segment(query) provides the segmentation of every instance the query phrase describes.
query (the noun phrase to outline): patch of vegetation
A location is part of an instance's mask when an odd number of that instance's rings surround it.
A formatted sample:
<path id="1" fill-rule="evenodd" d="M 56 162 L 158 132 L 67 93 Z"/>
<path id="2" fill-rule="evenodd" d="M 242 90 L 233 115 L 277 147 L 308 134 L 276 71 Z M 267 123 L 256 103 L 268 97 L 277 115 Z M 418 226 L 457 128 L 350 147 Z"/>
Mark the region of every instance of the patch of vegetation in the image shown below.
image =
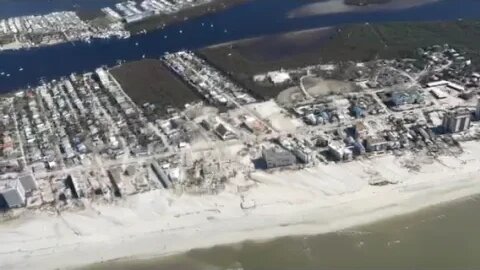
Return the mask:
<path id="1" fill-rule="evenodd" d="M 412 58 L 417 56 L 416 49 L 435 45 L 448 44 L 464 52 L 472 59 L 474 64 L 480 67 L 480 21 L 450 21 L 448 22 L 400 22 L 377 24 L 361 24 L 341 26 L 330 30 L 305 31 L 281 35 L 269 36 L 251 40 L 240 41 L 203 49 L 198 52 L 209 62 L 229 75 L 255 94 L 266 99 L 275 97 L 284 87 L 266 86 L 261 86 L 253 82 L 253 75 L 283 68 L 294 68 L 323 63 L 335 63 L 348 61 L 365 62 L 377 59 L 387 59 Z M 296 46 L 301 49 L 291 49 Z M 271 52 L 275 53 L 274 58 Z"/>
<path id="2" fill-rule="evenodd" d="M 111 70 L 112 75 L 115 77 L 125 91 L 140 108 L 144 103 L 155 104 L 158 109 L 155 113 L 161 115 L 165 114 L 168 107 L 173 107 L 179 109 L 183 109 L 185 104 L 200 100 L 200 98 L 181 80 L 174 75 L 171 71 L 166 68 L 160 60 L 148 59 L 124 64 Z"/>

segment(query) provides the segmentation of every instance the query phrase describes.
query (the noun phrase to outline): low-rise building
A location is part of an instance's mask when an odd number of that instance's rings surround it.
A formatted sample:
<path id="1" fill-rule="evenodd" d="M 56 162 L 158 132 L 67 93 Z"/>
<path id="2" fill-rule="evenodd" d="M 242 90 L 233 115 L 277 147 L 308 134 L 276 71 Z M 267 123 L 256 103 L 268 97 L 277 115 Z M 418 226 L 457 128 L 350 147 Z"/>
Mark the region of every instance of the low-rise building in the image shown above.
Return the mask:
<path id="1" fill-rule="evenodd" d="M 328 146 L 329 151 L 333 158 L 338 161 L 349 160 L 353 159 L 353 153 L 343 142 L 339 141 L 331 141 Z"/>
<path id="2" fill-rule="evenodd" d="M 272 148 L 268 149 L 264 149 L 262 152 L 262 157 L 266 163 L 267 168 L 272 168 L 288 166 L 292 165 L 296 163 L 296 158 L 293 154 L 288 151 L 278 148 Z"/>
<path id="3" fill-rule="evenodd" d="M 365 124 L 364 122 L 357 122 L 354 127 L 355 129 L 355 138 L 361 140 L 366 138 L 368 134 L 368 128 Z"/>
<path id="4" fill-rule="evenodd" d="M 278 85 L 283 84 L 287 82 L 291 81 L 291 77 L 290 77 L 289 73 L 281 71 L 272 71 L 274 72 L 269 72 L 267 75 L 269 79 L 273 84 Z"/>
<path id="5" fill-rule="evenodd" d="M 370 136 L 366 141 L 366 150 L 370 152 L 382 152 L 386 150 L 387 150 L 389 143 L 384 139 L 386 138 L 375 136 Z"/>
<path id="6" fill-rule="evenodd" d="M 233 132 L 224 125 L 219 123 L 215 129 L 215 133 L 223 140 L 231 140 L 236 138 L 236 136 L 234 132 Z"/>

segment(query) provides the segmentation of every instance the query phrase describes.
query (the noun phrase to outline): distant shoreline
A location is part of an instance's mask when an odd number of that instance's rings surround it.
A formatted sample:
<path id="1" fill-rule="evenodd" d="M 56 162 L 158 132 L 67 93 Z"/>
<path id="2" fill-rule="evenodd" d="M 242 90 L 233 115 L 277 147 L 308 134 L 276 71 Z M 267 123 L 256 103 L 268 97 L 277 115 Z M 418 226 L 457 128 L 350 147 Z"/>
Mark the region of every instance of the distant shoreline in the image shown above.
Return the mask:
<path id="1" fill-rule="evenodd" d="M 189 8 L 176 13 L 171 15 L 157 15 L 138 22 L 126 25 L 126 30 L 131 32 L 132 36 L 133 35 L 140 33 L 144 30 L 148 32 L 160 29 L 186 20 L 193 19 L 234 7 L 234 6 L 245 3 L 253 0 L 213 0 L 212 2 Z"/>
<path id="2" fill-rule="evenodd" d="M 441 0 L 325 0 L 327 1 L 313 2 L 305 5 L 289 13 L 289 17 L 293 18 L 334 14 L 338 13 L 378 11 L 385 10 L 395 10 L 404 9 L 436 2 Z"/>
<path id="3" fill-rule="evenodd" d="M 165 15 L 156 15 L 141 21 L 133 23 L 125 23 L 125 30 L 132 35 L 138 35 L 146 32 L 158 30 L 181 22 L 186 20 L 193 19 L 224 10 L 228 9 L 240 4 L 245 3 L 252 0 L 212 0 L 211 2 L 192 7 L 187 8 L 173 14 Z M 72 42 L 85 42 L 80 39 L 76 40 L 54 40 L 48 43 L 44 43 L 32 46 L 28 46 L 27 44 L 16 42 L 2 44 L 0 42 L 0 53 L 7 51 L 12 51 L 44 47 Z M 94 16 L 91 14 L 97 14 L 99 10 L 87 12 L 77 12 L 77 15 L 85 20 L 90 16 Z M 92 40 L 102 38 L 91 37 Z M 118 38 L 116 37 L 109 37 L 109 39 Z"/>

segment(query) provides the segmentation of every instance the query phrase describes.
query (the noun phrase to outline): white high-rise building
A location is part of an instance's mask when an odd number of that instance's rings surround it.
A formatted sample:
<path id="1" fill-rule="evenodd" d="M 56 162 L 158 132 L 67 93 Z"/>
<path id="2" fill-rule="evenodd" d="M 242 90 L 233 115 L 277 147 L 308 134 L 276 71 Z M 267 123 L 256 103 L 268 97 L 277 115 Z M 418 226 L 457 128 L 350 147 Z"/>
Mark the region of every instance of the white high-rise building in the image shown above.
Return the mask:
<path id="1" fill-rule="evenodd" d="M 480 120 L 480 97 L 477 102 L 476 110 L 475 112 L 475 116 L 476 120 Z"/>
<path id="2" fill-rule="evenodd" d="M 450 133 L 455 133 L 464 131 L 470 129 L 471 113 L 468 109 L 459 109 L 451 112 L 447 112 L 444 116 L 443 123 L 443 128 L 445 132 Z"/>
<path id="3" fill-rule="evenodd" d="M 25 205 L 25 191 L 20 181 L 18 180 L 12 180 L 4 181 L 0 182 L 0 208 L 10 208 L 21 207 Z"/>

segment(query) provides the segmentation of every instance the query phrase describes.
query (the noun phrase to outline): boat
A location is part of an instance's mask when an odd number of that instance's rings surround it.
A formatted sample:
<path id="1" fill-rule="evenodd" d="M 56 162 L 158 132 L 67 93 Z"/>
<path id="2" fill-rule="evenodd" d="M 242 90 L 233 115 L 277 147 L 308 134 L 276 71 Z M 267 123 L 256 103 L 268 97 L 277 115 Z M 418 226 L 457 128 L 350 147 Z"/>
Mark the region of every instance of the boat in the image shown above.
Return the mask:
<path id="1" fill-rule="evenodd" d="M 135 46 L 139 46 L 139 43 L 137 42 L 136 41 Z"/>
<path id="2" fill-rule="evenodd" d="M 182 34 L 183 32 L 183 30 L 179 30 L 179 33 Z"/>
<path id="3" fill-rule="evenodd" d="M 10 74 L 6 74 L 6 77 L 10 77 Z"/>
<path id="4" fill-rule="evenodd" d="M 5 72 L 1 72 L 0 75 L 3 76 L 5 75 Z"/>
<path id="5" fill-rule="evenodd" d="M 20 72 L 24 70 L 23 67 L 21 67 L 18 69 Z"/>

